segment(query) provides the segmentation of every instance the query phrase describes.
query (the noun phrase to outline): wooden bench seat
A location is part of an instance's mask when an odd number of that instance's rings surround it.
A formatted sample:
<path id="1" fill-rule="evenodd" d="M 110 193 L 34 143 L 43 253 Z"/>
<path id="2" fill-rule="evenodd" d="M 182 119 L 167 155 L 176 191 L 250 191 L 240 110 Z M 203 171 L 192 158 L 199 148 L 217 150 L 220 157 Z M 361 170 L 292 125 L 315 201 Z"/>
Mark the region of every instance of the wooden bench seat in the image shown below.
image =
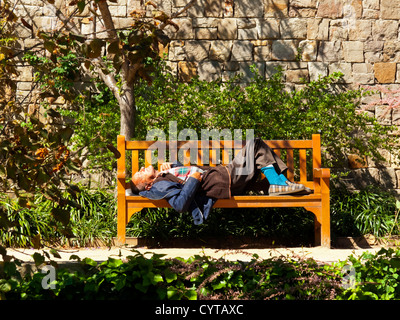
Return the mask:
<path id="1" fill-rule="evenodd" d="M 320 135 L 314 134 L 311 140 L 277 140 L 265 141 L 282 159 L 286 158 L 288 168 L 287 175 L 288 179 L 301 183 L 312 190 L 312 194 L 300 195 L 272 196 L 266 195 L 244 195 L 234 196 L 229 199 L 218 199 L 213 208 L 250 208 L 273 207 L 302 207 L 314 214 L 315 218 L 315 244 L 330 248 L 330 191 L 329 186 L 330 170 L 321 168 L 321 152 Z M 144 152 L 144 166 L 148 165 L 150 146 L 156 141 L 125 141 L 125 136 L 118 136 L 117 145 L 121 156 L 118 160 L 117 171 L 118 213 L 117 241 L 124 244 L 126 240 L 125 232 L 126 226 L 133 214 L 145 208 L 171 207 L 166 200 L 150 200 L 144 197 L 136 195 L 129 195 L 127 178 L 127 162 L 126 151 L 131 151 L 132 155 L 130 163 L 132 175 L 139 170 L 140 151 Z M 221 153 L 222 165 L 226 165 L 228 161 L 227 151 L 226 145 L 234 146 L 233 141 L 220 141 L 217 146 L 214 141 L 206 151 L 210 152 L 210 159 L 216 159 L 215 154 Z M 186 141 L 179 141 L 174 143 L 179 148 L 188 145 Z M 198 147 L 199 154 L 203 151 L 204 144 L 200 142 L 194 142 Z M 185 158 L 185 165 L 190 165 L 190 148 Z M 197 164 L 202 165 L 200 155 L 197 156 Z M 159 166 L 166 159 L 159 159 Z M 241 149 L 234 149 L 235 154 Z M 307 150 L 311 151 L 308 157 Z M 217 165 L 212 162 L 208 165 Z M 307 171 L 307 162 L 309 167 Z"/>

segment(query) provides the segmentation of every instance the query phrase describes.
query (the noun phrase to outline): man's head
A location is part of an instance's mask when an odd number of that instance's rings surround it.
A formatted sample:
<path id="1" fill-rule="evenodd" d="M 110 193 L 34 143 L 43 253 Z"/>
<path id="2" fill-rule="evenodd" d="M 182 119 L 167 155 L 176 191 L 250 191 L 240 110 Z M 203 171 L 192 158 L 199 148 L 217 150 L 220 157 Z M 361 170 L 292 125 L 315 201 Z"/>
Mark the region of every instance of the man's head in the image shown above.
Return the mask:
<path id="1" fill-rule="evenodd" d="M 133 193 L 138 194 L 139 192 L 150 188 L 153 182 L 157 175 L 157 171 L 151 165 L 146 168 L 142 167 L 139 171 L 134 174 L 131 181 L 131 188 L 133 192 Z"/>

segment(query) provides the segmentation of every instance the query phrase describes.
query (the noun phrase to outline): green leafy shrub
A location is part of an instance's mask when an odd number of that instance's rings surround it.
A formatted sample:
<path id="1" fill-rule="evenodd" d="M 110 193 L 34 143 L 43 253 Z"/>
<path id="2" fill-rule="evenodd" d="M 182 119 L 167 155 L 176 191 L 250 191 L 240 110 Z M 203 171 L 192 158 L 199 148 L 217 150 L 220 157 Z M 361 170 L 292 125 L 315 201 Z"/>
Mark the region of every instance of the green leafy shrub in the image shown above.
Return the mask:
<path id="1" fill-rule="evenodd" d="M 166 72 L 158 72 L 151 86 L 145 85 L 137 85 L 136 102 L 139 115 L 137 131 L 137 139 L 144 139 L 149 129 L 158 128 L 167 133 L 170 121 L 176 121 L 178 131 L 185 129 L 193 129 L 200 138 L 202 129 L 229 129 L 254 129 L 255 135 L 267 139 L 310 139 L 313 133 L 321 133 L 326 164 L 342 166 L 347 159 L 346 154 L 358 152 L 360 156 L 368 155 L 376 159 L 382 159 L 380 148 L 391 150 L 395 149 L 391 143 L 396 139 L 388 134 L 393 127 L 382 125 L 373 117 L 358 111 L 363 97 L 371 93 L 363 90 L 350 90 L 340 83 L 342 74 L 335 73 L 304 84 L 300 87 L 287 89 L 283 70 L 278 70 L 272 77 L 265 79 L 253 68 L 254 76 L 249 83 L 241 84 L 237 77 L 226 82 L 218 81 L 206 82 L 195 78 L 189 83 L 181 83 L 173 76 Z"/>
<path id="2" fill-rule="evenodd" d="M 331 198 L 331 208 L 332 228 L 337 236 L 356 236 L 368 234 L 372 234 L 377 237 L 381 237 L 399 233 L 399 227 L 397 219 L 397 202 L 395 196 L 389 192 L 382 190 L 375 186 L 371 186 L 362 190 L 354 192 L 350 192 L 346 190 L 339 189 L 333 192 Z"/>
<path id="3" fill-rule="evenodd" d="M 314 225 L 313 214 L 301 208 L 286 208 L 280 210 L 276 208 L 260 209 L 213 209 L 209 217 L 202 225 L 198 226 L 194 225 L 192 218 L 189 213 L 177 213 L 172 209 L 161 208 L 157 209 L 145 209 L 133 216 L 127 226 L 127 235 L 136 237 L 151 238 L 162 241 L 169 239 L 180 238 L 193 239 L 220 238 L 227 239 L 228 237 L 247 238 L 245 237 L 278 239 L 287 243 L 293 240 L 299 243 L 309 244 L 312 240 Z"/>
<path id="4" fill-rule="evenodd" d="M 96 245 L 96 241 L 101 241 L 105 243 L 109 243 L 116 232 L 116 203 L 113 193 L 106 190 L 91 190 L 81 187 L 81 192 L 74 198 L 73 205 L 66 205 L 65 210 L 69 211 L 68 229 L 63 228 L 50 216 L 54 206 L 54 202 L 40 195 L 35 198 L 35 203 L 31 208 L 21 207 L 17 201 L 6 198 L 1 202 L 2 206 L 7 209 L 5 217 L 9 220 L 13 227 L 6 232 L 2 232 L 0 238 L 0 244 L 6 246 L 20 247 L 37 246 L 41 240 L 48 244 L 69 245 L 79 246 Z M 67 192 L 65 196 L 68 200 L 73 198 Z"/>
<path id="5" fill-rule="evenodd" d="M 61 267 L 56 269 L 56 279 L 48 289 L 43 289 L 42 282 L 46 274 L 40 271 L 23 274 L 19 270 L 20 262 L 6 259 L 6 251 L 0 247 L 0 252 L 6 262 L 0 265 L 0 298 L 11 300 L 91 300 L 95 299 L 114 300 L 128 299 L 143 300 L 181 300 L 208 299 L 289 300 L 398 300 L 400 296 L 399 278 L 400 274 L 400 251 L 396 249 L 382 249 L 376 253 L 365 252 L 359 258 L 352 255 L 345 260 L 331 264 L 319 264 L 315 260 L 294 255 L 275 257 L 263 260 L 254 254 L 250 261 L 230 261 L 197 255 L 187 258 L 164 259 L 163 255 L 153 254 L 149 257 L 145 254 L 134 251 L 126 260 L 112 258 L 100 263 L 88 258 L 81 259 L 73 255 L 69 259 L 78 261 L 73 269 Z M 36 265 L 42 269 L 45 258 L 36 252 L 34 256 Z M 58 252 L 50 252 L 56 256 Z"/>
<path id="6" fill-rule="evenodd" d="M 21 276 L 12 261 L 5 263 L 3 268 L 0 272 L 0 292 L 3 298 L 19 300 L 23 299 L 36 300 L 47 299 L 78 300 L 107 299 L 165 300 L 224 299 L 271 299 L 275 300 L 286 299 L 334 299 L 337 290 L 341 290 L 339 284 L 340 274 L 332 268 L 318 265 L 313 259 L 299 260 L 281 257 L 261 260 L 256 256 L 249 262 L 230 262 L 223 259 L 215 259 L 205 256 L 195 256 L 188 259 L 162 259 L 162 255 L 153 254 L 150 258 L 146 258 L 144 254 L 136 253 L 123 262 L 119 259 L 109 258 L 106 262 L 99 263 L 87 258 L 83 259 L 80 263 L 81 268 L 75 272 L 62 268 L 57 269 L 55 288 L 43 289 L 42 283 L 45 273 L 38 272 L 31 275 Z M 37 258 L 37 262 L 41 264 L 44 260 Z M 72 260 L 78 258 L 71 255 Z"/>
<path id="7" fill-rule="evenodd" d="M 368 252 L 364 253 L 359 257 L 350 256 L 347 262 L 341 264 L 344 265 L 349 265 L 353 272 L 353 284 L 336 298 L 342 300 L 396 300 L 400 299 L 400 284 L 399 280 L 400 276 L 400 251 L 391 248 L 387 249 L 383 248 L 375 254 Z"/>

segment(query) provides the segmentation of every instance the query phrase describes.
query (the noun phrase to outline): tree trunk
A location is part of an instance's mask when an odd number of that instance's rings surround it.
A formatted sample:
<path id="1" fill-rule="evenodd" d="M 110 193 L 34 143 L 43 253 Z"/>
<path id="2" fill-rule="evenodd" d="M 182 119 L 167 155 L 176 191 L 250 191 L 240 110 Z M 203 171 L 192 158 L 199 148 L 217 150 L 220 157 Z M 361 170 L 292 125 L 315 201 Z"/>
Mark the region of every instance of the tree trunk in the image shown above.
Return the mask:
<path id="1" fill-rule="evenodd" d="M 119 100 L 120 112 L 121 116 L 120 125 L 120 134 L 125 136 L 126 140 L 130 140 L 134 137 L 136 121 L 136 108 L 134 94 L 134 89 L 133 85 L 129 86 L 127 83 L 122 86 L 122 92 Z"/>

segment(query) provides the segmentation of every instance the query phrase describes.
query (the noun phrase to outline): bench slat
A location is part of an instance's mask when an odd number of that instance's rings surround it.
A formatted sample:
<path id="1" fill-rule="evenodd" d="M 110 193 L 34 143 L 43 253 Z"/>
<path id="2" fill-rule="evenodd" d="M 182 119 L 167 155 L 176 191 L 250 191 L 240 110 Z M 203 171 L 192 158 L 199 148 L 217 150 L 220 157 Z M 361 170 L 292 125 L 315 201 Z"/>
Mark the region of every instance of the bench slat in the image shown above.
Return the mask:
<path id="1" fill-rule="evenodd" d="M 219 141 L 218 146 L 216 141 L 208 141 L 208 147 L 207 145 L 207 141 L 195 140 L 189 141 L 177 141 L 173 142 L 167 141 L 126 141 L 126 150 L 145 150 L 147 149 L 156 142 L 164 144 L 168 147 L 171 143 L 175 143 L 178 149 L 185 147 L 191 148 L 191 146 L 196 147 L 199 149 L 216 147 L 221 149 L 226 148 L 232 148 L 239 149 L 243 147 L 246 141 L 239 143 L 232 140 L 223 140 Z M 286 149 L 313 148 L 313 140 L 288 140 L 290 141 L 282 140 L 264 140 L 267 145 L 274 149 Z"/>

